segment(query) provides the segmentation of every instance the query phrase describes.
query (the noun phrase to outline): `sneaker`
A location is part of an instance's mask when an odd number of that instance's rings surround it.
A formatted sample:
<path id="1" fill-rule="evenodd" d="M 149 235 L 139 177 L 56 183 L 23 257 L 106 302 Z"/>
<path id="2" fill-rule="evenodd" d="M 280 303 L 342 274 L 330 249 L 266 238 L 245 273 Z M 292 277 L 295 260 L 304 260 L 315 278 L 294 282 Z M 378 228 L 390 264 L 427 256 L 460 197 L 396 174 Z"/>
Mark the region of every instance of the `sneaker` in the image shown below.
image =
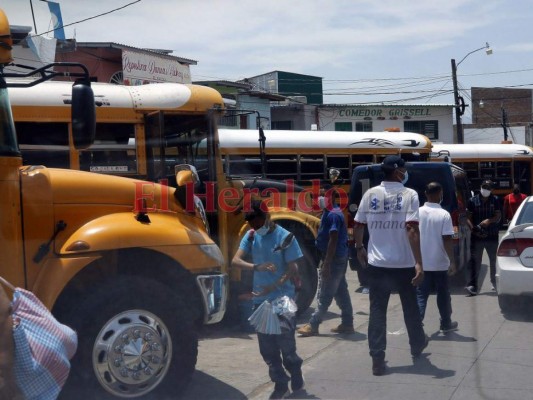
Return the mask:
<path id="1" fill-rule="evenodd" d="M 440 328 L 440 332 L 445 333 L 458 330 L 458 323 L 457 321 L 453 321 L 447 326 L 441 324 Z"/>
<path id="2" fill-rule="evenodd" d="M 317 336 L 319 333 L 318 328 L 315 328 L 310 325 L 311 324 L 307 324 L 297 329 L 297 333 L 303 337 Z"/>
<path id="3" fill-rule="evenodd" d="M 296 392 L 303 390 L 305 384 L 303 376 L 301 370 L 299 372 L 291 375 L 291 389 L 293 393 Z"/>
<path id="4" fill-rule="evenodd" d="M 289 395 L 289 389 L 287 384 L 280 384 L 276 383 L 275 385 L 275 389 L 274 390 L 269 397 L 269 399 L 273 400 L 282 399 L 287 398 L 285 397 Z"/>
<path id="5" fill-rule="evenodd" d="M 365 287 L 364 287 L 361 292 L 363 294 L 369 294 L 369 288 Z"/>
<path id="6" fill-rule="evenodd" d="M 378 358 L 373 358 L 372 361 L 372 372 L 374 376 L 381 376 L 385 374 L 386 368 L 386 364 L 384 359 Z"/>
<path id="7" fill-rule="evenodd" d="M 465 289 L 469 294 L 471 296 L 475 296 L 477 295 L 477 291 L 474 286 L 466 286 Z"/>
<path id="8" fill-rule="evenodd" d="M 331 329 L 332 334 L 333 333 L 344 334 L 348 334 L 355 333 L 355 330 L 353 325 L 345 325 L 341 324 L 336 327 Z"/>
<path id="9" fill-rule="evenodd" d="M 491 284 L 491 291 L 496 291 L 496 289 L 495 284 Z"/>
<path id="10" fill-rule="evenodd" d="M 417 349 L 412 349 L 411 352 L 413 358 L 418 358 L 422 353 L 424 349 L 428 346 L 429 342 L 429 338 L 425 333 L 424 335 L 425 337 L 423 346 Z"/>

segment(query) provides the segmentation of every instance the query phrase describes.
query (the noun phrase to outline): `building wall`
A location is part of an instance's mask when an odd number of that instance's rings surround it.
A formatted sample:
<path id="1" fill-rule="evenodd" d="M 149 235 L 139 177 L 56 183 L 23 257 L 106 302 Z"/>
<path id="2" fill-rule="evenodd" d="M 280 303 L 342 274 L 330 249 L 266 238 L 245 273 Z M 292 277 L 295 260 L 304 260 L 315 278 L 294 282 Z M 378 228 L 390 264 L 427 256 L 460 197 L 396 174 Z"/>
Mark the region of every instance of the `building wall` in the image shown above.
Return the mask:
<path id="1" fill-rule="evenodd" d="M 317 108 L 316 106 L 301 104 L 291 104 L 284 106 L 276 106 L 271 108 L 272 122 L 273 129 L 306 130 L 311 130 L 312 126 L 317 124 L 317 113 L 316 115 Z"/>
<path id="2" fill-rule="evenodd" d="M 307 104 L 312 104 L 319 105 L 323 103 L 322 86 L 322 78 L 307 75 L 291 73 L 280 71 L 278 73 L 278 94 L 290 97 L 293 96 L 305 96 L 307 100 Z"/>
<path id="3" fill-rule="evenodd" d="M 260 75 L 245 80 L 253 85 L 253 89 L 277 94 L 289 97 L 305 97 L 307 104 L 314 104 L 318 105 L 323 103 L 322 86 L 322 78 L 314 76 L 278 71 L 273 71 L 266 74 Z"/>
<path id="4" fill-rule="evenodd" d="M 472 109 L 472 122 L 474 125 L 488 127 L 501 125 L 502 121 L 502 107 L 507 115 L 507 124 L 527 125 L 533 121 L 533 112 L 532 89 L 488 88 L 487 88 L 471 87 Z M 479 103 L 482 102 L 483 108 Z"/>
<path id="5" fill-rule="evenodd" d="M 92 49 L 94 48 L 78 48 L 77 51 L 65 53 L 57 53 L 56 58 L 57 62 L 79 62 L 85 65 L 88 69 L 91 76 L 92 77 L 99 82 L 109 82 L 114 73 L 122 71 L 122 53 L 120 49 L 104 48 Z"/>

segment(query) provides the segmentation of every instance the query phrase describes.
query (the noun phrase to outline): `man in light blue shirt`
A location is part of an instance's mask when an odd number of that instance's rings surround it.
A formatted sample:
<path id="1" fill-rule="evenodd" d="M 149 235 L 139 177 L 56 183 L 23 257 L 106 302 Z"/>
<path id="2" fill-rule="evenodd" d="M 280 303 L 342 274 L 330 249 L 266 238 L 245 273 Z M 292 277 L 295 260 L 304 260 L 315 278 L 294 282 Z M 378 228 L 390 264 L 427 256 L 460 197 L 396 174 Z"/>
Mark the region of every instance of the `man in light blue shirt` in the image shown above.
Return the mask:
<path id="1" fill-rule="evenodd" d="M 257 308 L 264 300 L 272 301 L 282 296 L 287 296 L 293 299 L 295 294 L 295 289 L 291 280 L 298 274 L 297 262 L 303 255 L 296 239 L 286 240 L 292 234 L 272 221 L 268 212 L 268 208 L 264 202 L 254 201 L 251 205 L 251 210 L 245 213 L 245 219 L 251 228 L 242 239 L 239 248 L 232 261 L 232 267 L 244 269 L 254 269 L 253 284 L 254 308 Z M 295 316 L 288 319 L 284 316 L 280 316 L 281 334 L 276 335 L 257 332 L 260 352 L 265 362 L 269 367 L 269 376 L 276 385 L 270 399 L 280 399 L 289 393 L 288 383 L 290 380 L 292 392 L 297 392 L 303 390 L 304 382 L 301 369 L 302 359 L 296 354 L 295 329 Z"/>

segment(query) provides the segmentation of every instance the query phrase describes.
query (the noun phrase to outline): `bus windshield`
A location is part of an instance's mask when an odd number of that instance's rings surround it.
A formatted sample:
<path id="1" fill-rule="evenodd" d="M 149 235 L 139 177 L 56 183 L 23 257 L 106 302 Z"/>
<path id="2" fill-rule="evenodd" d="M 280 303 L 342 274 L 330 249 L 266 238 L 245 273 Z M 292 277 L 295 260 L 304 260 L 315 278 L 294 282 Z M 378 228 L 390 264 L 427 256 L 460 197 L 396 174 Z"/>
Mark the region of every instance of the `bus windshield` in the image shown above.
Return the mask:
<path id="1" fill-rule="evenodd" d="M 207 151 L 206 143 L 209 130 L 209 119 L 204 115 L 199 116 L 167 114 L 162 114 L 161 118 L 147 117 L 146 122 L 146 139 L 147 159 L 151 160 L 148 173 L 151 179 L 167 179 L 173 185 L 175 165 L 188 164 L 195 166 L 202 180 L 208 180 Z"/>

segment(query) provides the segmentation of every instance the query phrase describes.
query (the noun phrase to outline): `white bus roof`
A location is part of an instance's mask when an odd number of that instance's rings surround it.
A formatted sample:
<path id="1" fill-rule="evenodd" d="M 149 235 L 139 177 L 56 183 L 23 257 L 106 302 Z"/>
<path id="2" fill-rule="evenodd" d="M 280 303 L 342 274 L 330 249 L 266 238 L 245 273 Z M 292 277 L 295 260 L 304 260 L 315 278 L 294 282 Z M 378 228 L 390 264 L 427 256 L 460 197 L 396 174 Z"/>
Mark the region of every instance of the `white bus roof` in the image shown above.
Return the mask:
<path id="1" fill-rule="evenodd" d="M 223 107 L 222 97 L 214 89 L 203 86 L 188 85 L 176 83 L 158 83 L 136 86 L 128 86 L 105 83 L 91 83 L 97 108 L 113 108 L 145 110 L 169 110 L 178 109 L 186 105 L 194 95 L 192 88 L 196 91 L 201 91 L 213 97 L 212 100 Z M 71 95 L 73 82 L 59 81 L 51 81 L 27 88 L 9 88 L 10 101 L 13 106 L 70 107 Z"/>
<path id="2" fill-rule="evenodd" d="M 533 158 L 533 153 L 532 148 L 528 146 L 519 144 L 439 144 L 434 143 L 432 148 L 431 159 L 442 159 L 446 156 L 450 156 L 452 161 L 464 159 L 486 159 L 490 160 L 497 159 L 504 159 L 520 157 L 525 158 Z"/>
<path id="3" fill-rule="evenodd" d="M 285 130 L 264 130 L 267 149 L 289 149 L 294 148 L 317 149 L 354 149 L 358 148 L 389 149 L 430 150 L 431 142 L 425 135 L 407 132 L 359 132 L 337 131 L 307 131 Z M 259 144 L 259 133 L 257 129 L 219 129 L 220 148 L 248 150 L 257 151 Z"/>

